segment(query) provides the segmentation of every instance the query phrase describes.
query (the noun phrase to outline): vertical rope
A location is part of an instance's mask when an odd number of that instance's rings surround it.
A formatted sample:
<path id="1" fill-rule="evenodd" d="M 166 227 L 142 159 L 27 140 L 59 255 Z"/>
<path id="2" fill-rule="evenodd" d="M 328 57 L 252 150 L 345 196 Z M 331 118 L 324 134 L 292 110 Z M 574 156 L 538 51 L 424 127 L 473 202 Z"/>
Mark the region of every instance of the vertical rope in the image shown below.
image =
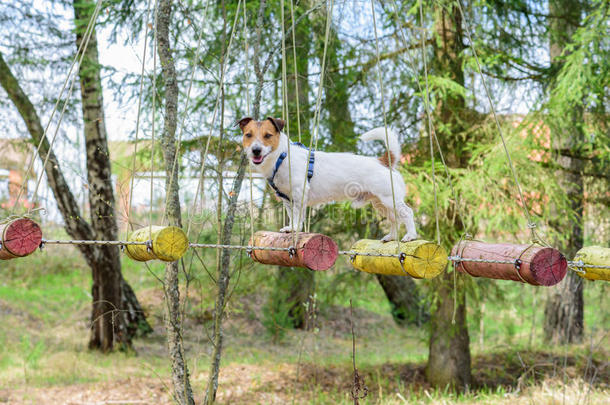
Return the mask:
<path id="1" fill-rule="evenodd" d="M 209 151 L 210 141 L 211 141 L 214 125 L 216 121 L 220 98 L 222 88 L 224 84 L 227 64 L 223 64 L 221 67 L 221 75 L 217 94 L 213 111 L 212 120 L 208 137 L 204 151 L 199 174 L 199 179 L 197 189 L 203 190 L 203 186 L 205 181 L 205 158 Z M 242 2 L 239 0 L 236 15 L 232 26 L 232 30 L 226 53 L 229 55 L 235 32 L 236 24 L 238 19 L 240 6 Z M 188 222 L 187 235 L 190 233 L 190 229 L 192 222 L 192 215 Z M 192 207 L 196 207 L 198 197 L 198 193 L 193 200 Z"/>
<path id="2" fill-rule="evenodd" d="M 394 224 L 397 239 L 396 247 L 398 252 L 400 247 L 399 240 L 399 228 L 400 230 L 399 219 L 397 213 L 395 190 L 393 180 L 392 158 L 389 148 L 389 138 L 387 126 L 387 118 L 386 114 L 384 90 L 381 71 L 378 34 L 377 31 L 376 16 L 374 4 L 374 0 L 371 0 L 371 6 L 373 21 L 375 38 L 378 80 L 380 88 L 380 92 L 384 124 L 389 171 L 391 186 L 393 204 L 394 216 L 395 217 Z"/>
<path id="3" fill-rule="evenodd" d="M 292 29 L 292 37 L 293 59 L 293 63 L 295 88 L 295 92 L 297 115 L 297 119 L 298 141 L 300 142 L 302 141 L 301 136 L 300 107 L 299 91 L 298 74 L 297 62 L 296 51 L 296 32 L 294 12 L 294 4 L 293 0 L 290 0 L 291 17 Z"/>
<path id="4" fill-rule="evenodd" d="M 244 51 L 245 69 L 244 69 L 246 85 L 246 110 L 248 117 L 250 114 L 249 75 L 249 59 L 248 54 L 249 50 L 247 24 L 247 15 L 246 13 L 247 9 L 246 4 L 244 4 L 243 11 L 243 22 L 242 29 L 244 37 Z M 250 213 L 250 231 L 252 243 L 254 242 L 254 214 L 253 191 L 253 180 L 251 164 L 248 164 L 250 191 L 249 209 Z"/>
<path id="5" fill-rule="evenodd" d="M 154 11 L 153 42 L 152 51 L 153 49 L 153 76 L 152 99 L 152 122 L 151 145 L 151 151 L 150 158 L 151 156 L 150 169 L 150 190 L 149 213 L 149 233 L 152 237 L 152 228 L 154 185 L 154 163 L 155 141 L 156 102 L 156 85 L 157 63 L 157 54 L 156 50 L 157 38 L 158 8 L 158 0 L 155 0 Z"/>
<path id="6" fill-rule="evenodd" d="M 431 119 L 429 104 L 430 104 L 429 93 L 428 71 L 427 64 L 427 58 L 425 46 L 425 41 L 426 33 L 424 21 L 422 2 L 420 0 L 419 5 L 419 12 L 422 26 L 421 37 L 421 43 L 422 57 L 424 66 L 425 88 L 425 96 L 424 100 L 428 121 L 428 129 L 431 165 L 432 166 L 431 171 L 433 183 L 434 197 L 434 205 L 435 219 L 437 244 L 441 245 L 438 208 L 437 185 L 435 175 L 435 163 L 433 139 L 432 117 Z"/>
<path id="7" fill-rule="evenodd" d="M 284 0 L 281 0 L 281 9 L 282 47 L 282 99 L 283 101 L 282 112 L 286 121 L 287 149 L 289 180 L 289 187 L 292 191 L 292 164 L 291 159 L 290 134 L 290 121 L 288 108 L 288 104 L 286 62 L 286 51 L 285 46 L 286 42 L 285 33 L 285 4 Z M 297 240 L 297 232 L 301 230 L 294 226 L 300 224 L 300 216 L 298 221 L 295 225 L 296 219 L 294 218 L 294 198 L 290 199 L 291 219 L 291 226 L 292 242 L 293 246 L 296 246 Z"/>
<path id="8" fill-rule="evenodd" d="M 332 17 L 332 12 L 334 4 L 334 0 L 330 0 L 330 7 L 327 3 L 327 11 L 324 44 L 323 54 L 319 85 L 314 114 L 314 133 L 310 140 L 308 153 L 305 165 L 305 173 L 303 179 L 303 189 L 301 201 L 301 206 L 299 209 L 299 218 L 303 217 L 306 211 L 306 206 L 303 204 L 305 196 L 305 191 L 307 183 L 307 172 L 312 150 L 317 149 L 317 141 L 319 134 L 319 118 L 320 114 L 322 93 L 323 89 L 326 65 L 326 59 L 328 44 L 328 39 L 330 31 L 330 25 Z M 314 145 L 314 139 L 315 141 L 315 148 Z"/>
<path id="9" fill-rule="evenodd" d="M 539 240 L 535 230 L 535 223 L 533 222 L 523 194 L 522 188 L 512 161 L 500 123 L 492 100 L 491 94 L 484 75 L 483 75 L 481 65 L 471 33 L 467 20 L 462 8 L 460 0 L 456 2 L 463 21 L 465 31 L 468 37 L 473 54 L 485 93 L 499 134 L 501 139 L 511 173 L 518 191 L 524 215 L 528 223 L 528 228 L 530 229 L 532 240 L 535 241 Z"/>
<path id="10" fill-rule="evenodd" d="M 186 100 L 181 122 L 178 133 L 178 137 L 175 142 L 175 151 L 174 157 L 168 190 L 172 189 L 174 177 L 174 173 L 177 167 L 178 157 L 180 153 L 182 138 L 186 120 L 191 94 L 196 68 L 199 58 L 203 34 L 204 31 L 203 26 L 206 20 L 209 2 L 207 2 L 205 7 L 202 21 L 198 36 L 194 58 L 192 62 L 191 71 L 188 87 Z M 168 194 L 165 200 L 165 205 L 166 207 L 170 198 Z M 163 221 L 166 217 L 167 211 L 165 209 Z"/>
<path id="11" fill-rule="evenodd" d="M 145 68 L 146 54 L 147 49 L 149 26 L 148 28 L 149 21 L 151 0 L 148 0 L 147 4 L 145 24 L 144 42 L 143 46 L 142 59 L 138 100 L 135 135 L 134 149 L 132 161 L 132 166 L 130 182 L 129 197 L 127 211 L 127 221 L 126 234 L 125 238 L 127 239 L 130 228 L 133 228 L 130 218 L 130 216 L 132 205 L 132 199 L 134 187 L 134 180 L 136 169 L 136 160 L 139 137 L 139 132 L 141 113 L 141 108 L 143 93 L 143 88 Z"/>
<path id="12" fill-rule="evenodd" d="M 38 176 L 35 189 L 33 193 L 32 202 L 32 206 L 28 210 L 29 213 L 37 201 L 37 195 L 52 149 L 58 134 L 61 123 L 68 105 L 68 99 L 72 91 L 78 75 L 76 73 L 72 76 L 72 80 L 64 104 L 61 111 L 55 131 L 49 146 L 49 150 L 46 155 L 42 166 L 40 175 Z M 83 60 L 94 29 L 95 21 L 99 13 L 101 5 L 101 0 L 98 0 L 94 13 L 90 21 L 90 29 L 87 33 L 87 36 L 78 61 L 79 67 Z M 46 133 L 51 123 L 52 115 L 40 141 L 35 154 L 39 154 L 39 150 L 46 137 Z M 35 160 L 33 158 L 30 163 L 30 167 L 28 171 L 30 171 Z M 27 171 L 26 176 L 22 184 L 22 188 L 27 182 Z M 20 197 L 19 197 L 13 206 L 13 212 L 15 208 Z"/>
<path id="13" fill-rule="evenodd" d="M 431 112 L 428 104 L 424 103 L 425 111 L 429 120 L 432 124 L 432 134 L 434 138 L 444 170 L 446 176 L 456 205 L 456 210 L 460 218 L 464 217 L 461 212 L 461 207 L 459 203 L 459 199 L 453 183 L 452 177 L 449 172 L 444 156 L 443 152 L 437 137 L 433 122 L 431 118 Z M 400 37 L 405 47 L 409 47 L 406 38 L 402 25 L 398 19 L 399 12 L 396 4 L 396 0 L 392 1 L 394 13 L 394 18 L 397 24 L 400 33 Z M 409 52 L 404 52 L 407 56 L 406 60 L 414 73 L 416 70 L 415 62 Z M 424 90 L 421 85 L 419 80 L 416 81 L 419 92 L 423 94 Z"/>
<path id="14" fill-rule="evenodd" d="M 85 30 L 84 37 L 86 40 L 81 42 L 72 61 L 67 75 L 64 81 L 59 95 L 44 130 L 43 135 L 31 157 L 23 180 L 20 187 L 17 197 L 11 208 L 11 216 L 15 213 L 16 207 L 22 196 L 26 186 L 28 178 L 33 168 L 36 156 L 39 152 L 46 137 L 49 128 L 57 110 L 74 68 L 78 60 L 80 65 L 92 34 L 95 23 L 101 7 L 102 0 L 98 0 L 97 4 Z M 65 103 L 57 125 L 58 129 L 62 121 L 68 98 L 71 93 L 77 75 L 74 75 L 69 90 L 67 94 Z M 46 158 L 37 181 L 39 183 L 44 171 L 47 159 Z M 57 129 L 50 145 L 48 156 L 52 148 L 57 133 Z M 30 212 L 32 207 L 27 210 Z"/>

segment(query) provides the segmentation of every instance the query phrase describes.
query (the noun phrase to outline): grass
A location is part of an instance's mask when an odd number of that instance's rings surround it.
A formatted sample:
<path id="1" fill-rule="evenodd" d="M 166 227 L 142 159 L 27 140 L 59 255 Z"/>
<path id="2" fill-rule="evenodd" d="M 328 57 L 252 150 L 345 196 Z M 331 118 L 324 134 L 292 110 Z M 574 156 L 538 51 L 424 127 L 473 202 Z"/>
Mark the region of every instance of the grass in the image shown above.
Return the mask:
<path id="1" fill-rule="evenodd" d="M 346 264 L 332 271 L 333 277 L 318 277 L 317 291 L 320 310 L 316 331 L 308 332 L 287 330 L 282 341 L 274 343 L 260 322 L 266 293 L 273 284 L 273 269 L 246 264 L 227 310 L 226 339 L 219 393 L 221 403 L 298 403 L 343 404 L 354 403 L 348 395 L 352 378 L 349 297 L 354 299 L 358 367 L 369 389 L 369 394 L 360 404 L 455 403 L 507 404 L 607 403 L 609 397 L 608 344 L 610 313 L 607 308 L 607 283 L 587 283 L 585 291 L 586 343 L 567 347 L 548 347 L 540 340 L 546 289 L 510 282 L 477 280 L 479 299 L 470 298 L 468 310 L 475 385 L 472 392 L 459 396 L 430 388 L 422 375 L 427 354 L 427 331 L 425 327 L 398 328 L 390 318 L 388 304 L 375 278 L 347 270 Z M 141 398 L 157 403 L 171 403 L 169 369 L 164 341 L 162 295 L 159 283 L 151 273 L 162 276 L 164 267 L 158 263 L 151 263 L 150 270 L 140 263 L 124 260 L 124 272 L 146 309 L 155 331 L 152 336 L 134 342 L 137 354 L 115 353 L 104 355 L 86 350 L 90 304 L 91 276 L 81 257 L 71 247 L 53 247 L 24 259 L 0 262 L 0 312 L 3 322 L 0 328 L 0 402 L 31 403 L 65 403 L 78 398 L 79 402 Z M 184 335 L 194 389 L 200 399 L 204 389 L 210 360 L 207 334 L 211 331 L 206 316 L 213 304 L 214 291 L 212 283 L 197 260 L 190 285 Z M 204 263 L 214 263 L 214 256 L 203 256 Z"/>

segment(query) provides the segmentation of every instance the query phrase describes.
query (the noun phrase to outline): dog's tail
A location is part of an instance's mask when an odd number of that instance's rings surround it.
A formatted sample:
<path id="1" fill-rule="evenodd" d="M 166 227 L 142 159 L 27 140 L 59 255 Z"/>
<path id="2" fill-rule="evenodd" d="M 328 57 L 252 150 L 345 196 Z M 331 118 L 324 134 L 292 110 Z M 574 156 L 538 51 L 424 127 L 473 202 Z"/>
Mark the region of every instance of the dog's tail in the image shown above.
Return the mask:
<path id="1" fill-rule="evenodd" d="M 382 164 L 390 169 L 390 163 L 391 161 L 391 168 L 394 169 L 401 157 L 401 150 L 396 133 L 388 127 L 387 129 L 387 139 L 388 143 L 386 147 L 389 153 L 390 162 L 388 160 L 388 153 L 384 153 L 379 159 Z M 368 142 L 374 140 L 379 140 L 386 144 L 386 128 L 380 127 L 367 132 L 360 137 L 362 141 Z"/>

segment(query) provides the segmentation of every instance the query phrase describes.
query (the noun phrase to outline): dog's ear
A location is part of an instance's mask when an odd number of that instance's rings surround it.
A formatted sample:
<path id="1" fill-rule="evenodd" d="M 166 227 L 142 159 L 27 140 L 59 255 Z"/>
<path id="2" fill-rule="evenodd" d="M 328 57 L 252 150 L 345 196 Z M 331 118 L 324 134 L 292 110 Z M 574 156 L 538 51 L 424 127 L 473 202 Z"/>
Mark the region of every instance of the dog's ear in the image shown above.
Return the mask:
<path id="1" fill-rule="evenodd" d="M 273 124 L 273 125 L 278 132 L 281 132 L 285 125 L 285 121 L 281 119 L 269 117 L 266 118 Z"/>
<path id="2" fill-rule="evenodd" d="M 244 127 L 250 122 L 254 119 L 251 117 L 244 117 L 237 122 L 236 125 L 239 125 L 240 128 L 243 132 Z"/>

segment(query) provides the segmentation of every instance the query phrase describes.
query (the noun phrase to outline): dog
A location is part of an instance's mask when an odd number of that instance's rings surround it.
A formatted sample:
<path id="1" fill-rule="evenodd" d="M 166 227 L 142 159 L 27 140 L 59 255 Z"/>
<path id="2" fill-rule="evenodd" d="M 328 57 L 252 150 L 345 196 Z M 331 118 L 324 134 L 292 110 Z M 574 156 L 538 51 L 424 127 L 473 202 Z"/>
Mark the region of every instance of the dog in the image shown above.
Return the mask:
<path id="1" fill-rule="evenodd" d="M 263 175 L 282 200 L 290 220 L 289 225 L 281 228 L 280 232 L 300 231 L 304 225 L 305 207 L 340 201 L 350 200 L 353 208 L 361 208 L 370 202 L 379 211 L 389 219 L 392 224 L 390 233 L 381 238 L 383 242 L 397 240 L 400 223 L 406 225 L 406 233 L 400 241 L 406 242 L 417 238 L 413 211 L 404 201 L 406 189 L 402 176 L 395 169 L 401 154 L 400 147 L 396 134 L 392 130 L 387 129 L 388 153 L 378 158 L 345 153 L 329 153 L 310 150 L 301 144 L 291 143 L 287 135 L 282 131 L 286 123 L 281 119 L 269 117 L 261 122 L 246 116 L 237 122 L 243 134 L 242 144 L 246 155 L 254 171 Z M 362 135 L 362 141 L 386 140 L 386 128 L 376 128 Z M 390 179 L 390 169 L 392 173 L 392 183 Z"/>

